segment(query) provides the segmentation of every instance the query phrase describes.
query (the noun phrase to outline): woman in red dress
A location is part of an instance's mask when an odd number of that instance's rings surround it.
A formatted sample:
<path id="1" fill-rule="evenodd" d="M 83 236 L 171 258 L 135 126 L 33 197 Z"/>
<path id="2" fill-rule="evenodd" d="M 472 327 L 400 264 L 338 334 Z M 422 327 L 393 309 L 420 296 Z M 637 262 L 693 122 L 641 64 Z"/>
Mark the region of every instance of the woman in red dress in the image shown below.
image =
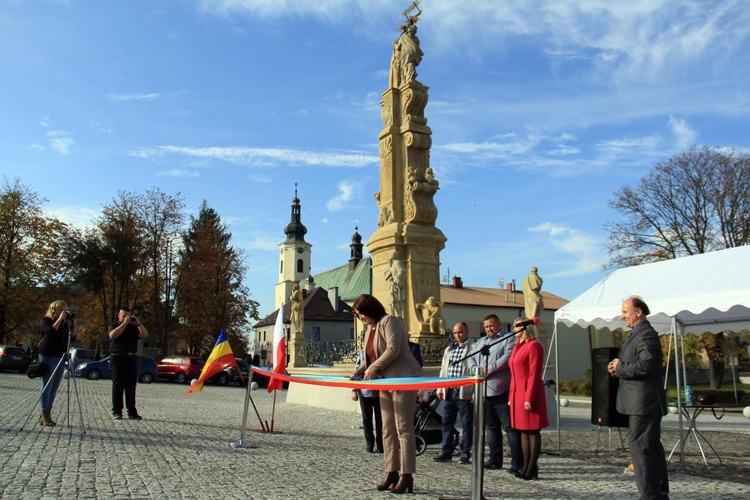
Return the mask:
<path id="1" fill-rule="evenodd" d="M 536 330 L 534 326 L 521 326 L 522 318 L 518 318 L 514 323 L 514 332 L 516 336 L 516 343 L 509 361 L 511 376 L 511 383 L 509 399 L 512 427 L 520 432 L 522 449 L 524 461 L 524 468 L 515 475 L 526 480 L 538 479 L 538 468 L 537 463 L 541 450 L 541 437 L 540 430 L 549 426 L 544 385 L 542 378 L 542 373 L 544 358 L 544 350 L 542 346 L 536 339 Z"/>

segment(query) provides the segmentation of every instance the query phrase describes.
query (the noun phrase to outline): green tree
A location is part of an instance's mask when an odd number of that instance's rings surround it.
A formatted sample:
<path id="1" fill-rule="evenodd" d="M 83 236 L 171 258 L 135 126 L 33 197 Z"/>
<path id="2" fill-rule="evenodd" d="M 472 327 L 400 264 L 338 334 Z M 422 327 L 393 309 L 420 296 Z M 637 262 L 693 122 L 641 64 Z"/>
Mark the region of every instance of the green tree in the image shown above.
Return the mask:
<path id="1" fill-rule="evenodd" d="M 143 230 L 135 206 L 137 199 L 132 195 L 122 192 L 111 204 L 104 207 L 102 216 L 97 219 L 96 226 L 83 232 L 77 231 L 71 239 L 70 261 L 74 264 L 77 282 L 94 295 L 89 304 L 96 313 L 90 313 L 90 324 L 80 332 L 84 338 L 96 337 L 97 341 L 104 341 L 102 336 L 108 329 L 110 324 L 116 320 L 119 308 L 123 306 L 132 307 L 139 304 L 145 295 L 143 263 L 145 259 L 146 250 L 143 238 Z"/>
<path id="2" fill-rule="evenodd" d="M 47 201 L 17 179 L 11 182 L 4 176 L 0 194 L 0 283 L 0 342 L 23 341 L 36 337 L 38 332 L 38 319 L 50 298 L 59 292 L 59 287 L 67 276 L 68 265 L 62 255 L 62 245 L 68 231 L 67 225 L 43 213 L 42 205 Z"/>
<path id="3" fill-rule="evenodd" d="M 135 209 L 143 229 L 143 242 L 145 246 L 144 261 L 144 271 L 148 277 L 148 308 L 153 314 L 149 316 L 149 330 L 160 345 L 162 353 L 169 353 L 169 334 L 173 312 L 174 283 L 173 278 L 175 251 L 173 243 L 180 235 L 180 229 L 184 220 L 184 202 L 179 193 L 174 197 L 168 195 L 155 188 L 135 198 Z"/>
<path id="4" fill-rule="evenodd" d="M 250 321 L 258 318 L 258 303 L 248 298 L 250 292 L 241 284 L 246 268 L 243 262 L 243 252 L 231 247 L 231 234 L 218 215 L 204 200 L 197 218 L 191 216 L 191 225 L 184 236 L 177 266 L 178 281 L 176 297 L 179 336 L 186 346 L 189 354 L 198 355 L 212 348 L 221 330 L 224 330 L 235 354 L 243 355 L 248 351 L 247 337 Z"/>
<path id="5" fill-rule="evenodd" d="M 724 370 L 724 351 L 725 337 L 723 332 L 716 334 L 709 332 L 704 332 L 698 338 L 698 344 L 706 353 L 708 359 L 709 369 L 709 378 L 711 389 L 720 389 Z"/>

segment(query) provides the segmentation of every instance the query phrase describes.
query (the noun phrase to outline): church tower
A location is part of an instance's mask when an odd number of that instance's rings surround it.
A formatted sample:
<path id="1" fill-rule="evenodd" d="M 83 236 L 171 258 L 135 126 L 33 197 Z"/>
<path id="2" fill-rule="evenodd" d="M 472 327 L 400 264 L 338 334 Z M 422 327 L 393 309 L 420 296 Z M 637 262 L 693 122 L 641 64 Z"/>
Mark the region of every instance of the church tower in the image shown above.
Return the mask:
<path id="1" fill-rule="evenodd" d="M 363 256 L 363 249 L 362 238 L 358 231 L 358 226 L 355 226 L 355 232 L 351 239 L 350 249 L 349 270 L 352 271 L 356 268 L 357 264 L 362 260 Z"/>
<path id="2" fill-rule="evenodd" d="M 300 201 L 297 196 L 297 186 L 295 182 L 295 195 L 292 201 L 290 223 L 285 227 L 286 240 L 279 245 L 280 250 L 279 263 L 279 281 L 276 286 L 275 297 L 275 308 L 277 309 L 291 298 L 293 285 L 300 283 L 304 288 L 304 283 L 310 275 L 311 263 L 311 244 L 306 242 L 304 237 L 308 229 L 301 223 L 301 208 Z"/>

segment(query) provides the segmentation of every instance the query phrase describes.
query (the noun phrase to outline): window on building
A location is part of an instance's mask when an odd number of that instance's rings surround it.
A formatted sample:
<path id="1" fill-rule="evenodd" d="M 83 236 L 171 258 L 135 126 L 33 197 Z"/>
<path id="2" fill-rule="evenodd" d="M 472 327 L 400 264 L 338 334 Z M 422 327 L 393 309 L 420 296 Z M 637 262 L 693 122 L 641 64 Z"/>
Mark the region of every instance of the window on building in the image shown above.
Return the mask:
<path id="1" fill-rule="evenodd" d="M 352 340 L 356 339 L 355 338 L 354 328 L 352 326 L 350 329 L 349 339 Z"/>
<path id="2" fill-rule="evenodd" d="M 298 259 L 297 264 L 297 272 L 299 273 L 303 273 L 304 271 L 304 263 L 302 259 Z"/>
<path id="3" fill-rule="evenodd" d="M 283 261 L 280 261 L 280 274 L 283 274 Z"/>
<path id="4" fill-rule="evenodd" d="M 312 339 L 316 341 L 319 341 L 320 339 L 320 327 L 316 326 L 315 325 L 312 329 Z"/>

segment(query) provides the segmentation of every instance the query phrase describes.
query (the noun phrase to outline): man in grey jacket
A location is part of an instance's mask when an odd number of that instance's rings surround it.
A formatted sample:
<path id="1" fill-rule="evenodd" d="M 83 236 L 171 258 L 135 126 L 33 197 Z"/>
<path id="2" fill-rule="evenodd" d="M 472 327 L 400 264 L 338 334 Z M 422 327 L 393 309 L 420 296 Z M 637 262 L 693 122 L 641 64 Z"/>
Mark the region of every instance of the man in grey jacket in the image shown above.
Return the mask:
<path id="1" fill-rule="evenodd" d="M 629 444 L 638 490 L 642 499 L 668 498 L 669 489 L 667 468 L 664 451 L 660 438 L 660 427 L 661 419 L 667 412 L 666 400 L 662 375 L 662 350 L 658 335 L 647 320 L 650 310 L 643 300 L 638 297 L 630 297 L 623 302 L 621 317 L 632 331 L 621 347 L 619 357 L 611 361 L 608 366 L 609 373 L 620 379 L 616 402 L 616 411 L 629 416 Z"/>
<path id="2" fill-rule="evenodd" d="M 511 454 L 511 463 L 507 470 L 514 474 L 523 469 L 524 464 L 519 432 L 511 427 L 510 407 L 508 403 L 511 377 L 509 366 L 509 360 L 516 341 L 514 334 L 508 334 L 496 314 L 490 314 L 484 318 L 484 325 L 486 336 L 476 343 L 475 350 L 487 346 L 489 350 L 489 356 L 480 356 L 477 362 L 482 369 L 486 368 L 486 419 L 487 441 L 489 448 L 489 456 L 483 467 L 487 469 L 501 469 L 503 465 L 503 443 L 502 430 L 505 430 Z"/>
<path id="3" fill-rule="evenodd" d="M 462 426 L 462 439 L 460 453 L 459 464 L 469 464 L 473 439 L 473 420 L 474 410 L 473 405 L 474 385 L 455 388 L 437 389 L 436 396 L 443 401 L 442 438 L 442 452 L 433 459 L 439 462 L 452 461 L 452 451 L 455 445 L 453 441 L 453 430 L 459 412 L 461 416 Z M 459 322 L 454 327 L 453 332 L 455 341 L 445 349 L 439 374 L 440 378 L 459 377 L 471 375 L 471 369 L 475 365 L 474 358 L 464 359 L 472 350 L 473 343 L 469 338 L 469 328 L 465 322 Z"/>

